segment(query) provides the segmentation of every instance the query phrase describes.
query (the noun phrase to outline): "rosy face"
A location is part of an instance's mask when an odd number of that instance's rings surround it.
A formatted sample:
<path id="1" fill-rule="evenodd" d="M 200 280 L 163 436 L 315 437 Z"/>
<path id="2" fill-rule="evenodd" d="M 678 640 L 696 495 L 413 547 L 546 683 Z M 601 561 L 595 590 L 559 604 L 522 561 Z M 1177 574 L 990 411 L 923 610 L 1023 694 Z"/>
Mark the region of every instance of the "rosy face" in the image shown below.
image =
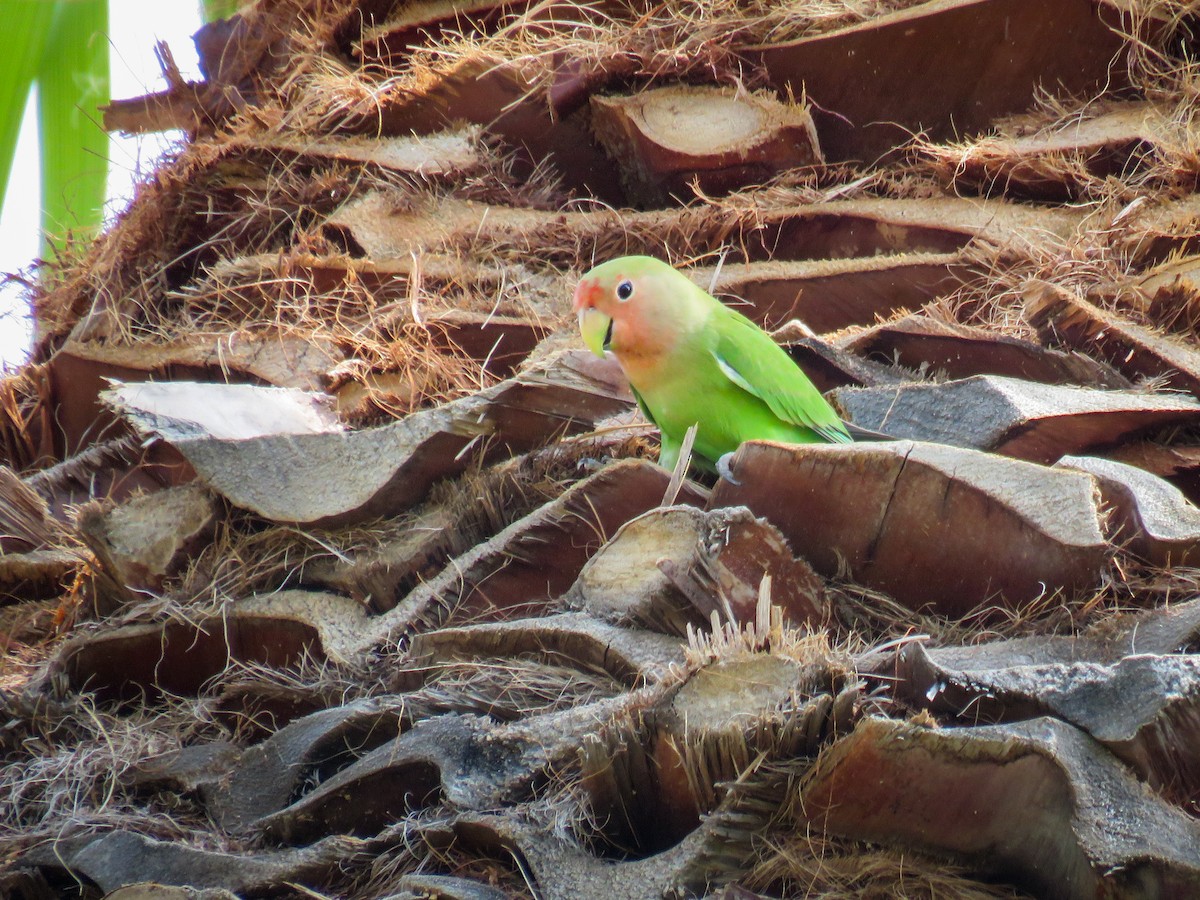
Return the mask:
<path id="1" fill-rule="evenodd" d="M 597 355 L 603 357 L 605 348 L 612 342 L 614 322 L 622 317 L 623 306 L 631 300 L 634 293 L 634 281 L 619 270 L 612 273 L 594 274 L 583 277 L 576 289 L 573 300 L 573 308 L 578 315 L 580 331 L 586 345 Z"/>
<path id="2" fill-rule="evenodd" d="M 574 294 L 573 307 L 579 318 L 580 332 L 587 346 L 600 357 L 607 348 L 612 350 L 629 377 L 662 359 L 678 339 L 679 311 L 673 295 L 678 293 L 678 274 L 665 263 L 649 257 L 623 257 L 599 265 L 583 276 Z"/>
<path id="3" fill-rule="evenodd" d="M 619 269 L 607 272 L 600 273 L 595 270 L 582 278 L 574 293 L 573 308 L 577 313 L 589 308 L 598 309 L 608 315 L 614 313 L 614 308 L 629 302 L 633 297 L 635 285 L 634 279 Z"/>

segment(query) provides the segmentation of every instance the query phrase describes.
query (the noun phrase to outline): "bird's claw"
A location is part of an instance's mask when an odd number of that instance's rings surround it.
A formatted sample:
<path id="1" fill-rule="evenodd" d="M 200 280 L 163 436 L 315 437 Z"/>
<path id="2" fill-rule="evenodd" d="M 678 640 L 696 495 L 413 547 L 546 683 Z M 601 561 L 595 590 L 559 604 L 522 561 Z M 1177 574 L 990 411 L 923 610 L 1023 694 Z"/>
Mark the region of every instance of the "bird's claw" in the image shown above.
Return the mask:
<path id="1" fill-rule="evenodd" d="M 581 471 L 588 472 L 594 472 L 604 467 L 604 460 L 589 456 L 580 458 L 576 464 Z"/>
<path id="2" fill-rule="evenodd" d="M 741 482 L 733 477 L 730 465 L 731 458 L 733 457 L 735 451 L 730 451 L 718 458 L 716 462 L 716 468 L 720 477 L 735 486 L 739 486 Z"/>

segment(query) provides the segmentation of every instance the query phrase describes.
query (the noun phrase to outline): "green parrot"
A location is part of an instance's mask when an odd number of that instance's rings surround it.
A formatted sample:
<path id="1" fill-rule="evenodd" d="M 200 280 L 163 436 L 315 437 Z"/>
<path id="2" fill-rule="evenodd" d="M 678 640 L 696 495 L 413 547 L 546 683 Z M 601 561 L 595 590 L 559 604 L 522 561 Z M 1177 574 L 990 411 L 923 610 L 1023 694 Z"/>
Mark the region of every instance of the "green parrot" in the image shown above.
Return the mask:
<path id="1" fill-rule="evenodd" d="M 666 263 L 650 257 L 630 255 L 596 266 L 582 278 L 572 299 L 584 343 L 601 358 L 609 348 L 622 367 L 643 414 L 661 430 L 660 464 L 674 468 L 687 430 L 697 424 L 692 460 L 705 469 L 726 471 L 723 458 L 747 440 L 762 439 L 793 443 L 853 441 L 851 433 L 828 402 L 779 345 L 749 319 L 723 304 Z"/>

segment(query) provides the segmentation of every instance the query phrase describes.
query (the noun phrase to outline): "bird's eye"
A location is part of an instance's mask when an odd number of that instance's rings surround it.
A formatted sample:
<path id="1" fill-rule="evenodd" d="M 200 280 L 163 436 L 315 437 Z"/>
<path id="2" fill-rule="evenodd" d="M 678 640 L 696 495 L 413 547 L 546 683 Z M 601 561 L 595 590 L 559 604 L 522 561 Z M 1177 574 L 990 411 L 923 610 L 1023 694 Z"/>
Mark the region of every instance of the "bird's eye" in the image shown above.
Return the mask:
<path id="1" fill-rule="evenodd" d="M 626 279 L 618 283 L 616 290 L 616 296 L 621 301 L 628 301 L 633 294 L 634 288 L 633 284 L 630 280 Z"/>

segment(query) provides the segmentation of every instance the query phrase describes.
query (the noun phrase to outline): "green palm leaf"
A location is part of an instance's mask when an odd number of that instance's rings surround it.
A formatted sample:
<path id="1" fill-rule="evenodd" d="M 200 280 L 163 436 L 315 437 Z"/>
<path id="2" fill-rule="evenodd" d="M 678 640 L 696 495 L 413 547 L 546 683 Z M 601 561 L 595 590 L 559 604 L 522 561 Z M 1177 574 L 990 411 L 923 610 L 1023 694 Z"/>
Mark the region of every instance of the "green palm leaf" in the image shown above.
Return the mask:
<path id="1" fill-rule="evenodd" d="M 229 17 L 236 13 L 239 5 L 239 0 L 201 0 L 201 13 L 205 22 L 211 22 Z"/>
<path id="2" fill-rule="evenodd" d="M 0 19 L 15 37 L 12 51 L 0 56 L 0 186 L 7 186 L 29 87 L 37 83 L 41 162 L 43 256 L 52 256 L 56 244 L 71 230 L 86 233 L 95 230 L 101 221 L 107 176 L 108 138 L 99 124 L 98 107 L 109 99 L 109 77 L 106 0 L 0 0 Z"/>
<path id="3" fill-rule="evenodd" d="M 17 39 L 11 43 L 9 51 L 0 55 L 0 189 L 6 190 L 29 91 L 38 71 L 46 44 L 53 27 L 57 4 L 32 2 L 28 0 L 0 0 L 0 15 Z"/>
<path id="4" fill-rule="evenodd" d="M 75 228 L 86 234 L 95 231 L 102 219 L 107 180 L 108 137 L 101 125 L 98 108 L 110 98 L 107 0 L 59 0 L 54 24 L 37 73 L 39 130 L 41 143 L 43 256 L 50 250 L 53 242 Z"/>

